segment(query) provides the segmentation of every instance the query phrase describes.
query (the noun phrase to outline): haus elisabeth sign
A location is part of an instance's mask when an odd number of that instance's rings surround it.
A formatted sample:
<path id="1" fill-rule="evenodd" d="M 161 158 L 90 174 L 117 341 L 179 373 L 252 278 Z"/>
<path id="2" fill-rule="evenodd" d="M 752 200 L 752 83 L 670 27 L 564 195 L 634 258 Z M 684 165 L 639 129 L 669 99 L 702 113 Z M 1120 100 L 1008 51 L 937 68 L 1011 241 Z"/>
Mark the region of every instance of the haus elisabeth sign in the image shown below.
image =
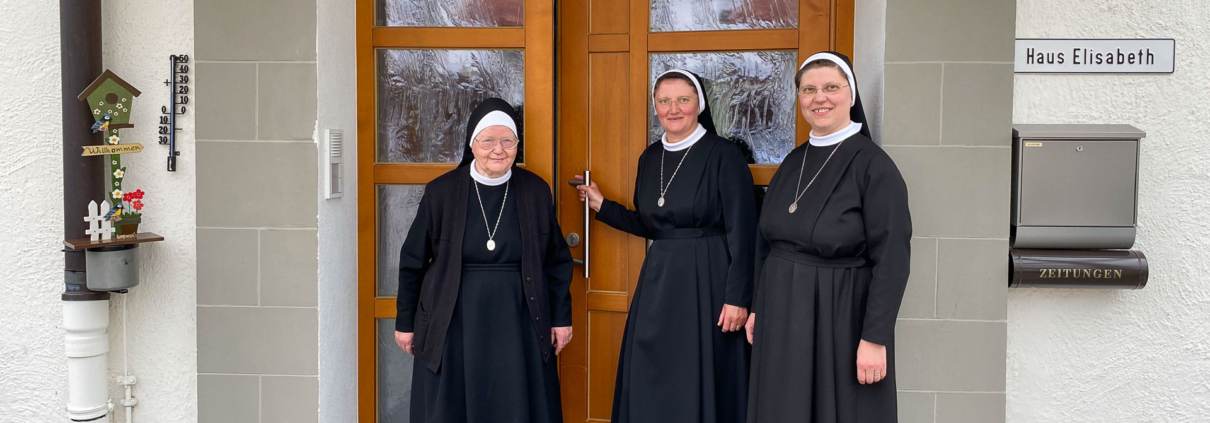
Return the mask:
<path id="1" fill-rule="evenodd" d="M 1015 73 L 1173 73 L 1175 69 L 1175 39 L 1046 39 L 1018 38 L 1015 45 Z"/>

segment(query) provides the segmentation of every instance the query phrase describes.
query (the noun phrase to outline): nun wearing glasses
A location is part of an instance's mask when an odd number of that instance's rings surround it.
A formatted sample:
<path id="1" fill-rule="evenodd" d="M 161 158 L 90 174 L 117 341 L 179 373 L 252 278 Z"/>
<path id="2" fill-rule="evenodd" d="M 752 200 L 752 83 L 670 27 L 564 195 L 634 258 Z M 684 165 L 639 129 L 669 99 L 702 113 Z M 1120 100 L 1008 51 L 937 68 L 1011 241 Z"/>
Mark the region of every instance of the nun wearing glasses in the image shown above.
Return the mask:
<path id="1" fill-rule="evenodd" d="M 467 125 L 465 150 L 461 166 L 429 182 L 401 251 L 395 337 L 399 346 L 414 357 L 410 421 L 414 423 L 552 423 L 563 422 L 555 357 L 572 338 L 570 285 L 573 268 L 572 258 L 557 223 L 549 185 L 539 176 L 514 165 L 520 142 L 512 106 L 500 99 L 487 99 L 474 110 Z"/>
<path id="2" fill-rule="evenodd" d="M 755 205 L 752 176 L 740 148 L 716 134 L 700 78 L 685 70 L 671 70 L 657 77 L 653 89 L 654 110 L 666 134 L 640 154 L 633 198 L 634 209 L 604 198 L 595 184 L 579 187 L 582 196 L 597 213 L 596 219 L 624 232 L 651 240 L 629 311 L 619 360 L 612 414 L 614 423 L 720 423 L 741 422 L 746 414 L 747 382 L 746 348 L 743 330 L 751 297 L 755 220 Z"/>
<path id="3" fill-rule="evenodd" d="M 897 422 L 894 352 L 894 326 L 909 274 L 911 226 L 906 185 L 892 159 L 871 140 L 849 58 L 835 52 L 821 52 L 808 58 L 795 76 L 800 111 L 812 128 L 809 142 L 791 151 L 773 177 L 763 203 L 756 248 L 756 294 L 747 327 L 749 339 L 753 344 L 748 423 L 814 422 L 819 423 L 888 423 Z"/>

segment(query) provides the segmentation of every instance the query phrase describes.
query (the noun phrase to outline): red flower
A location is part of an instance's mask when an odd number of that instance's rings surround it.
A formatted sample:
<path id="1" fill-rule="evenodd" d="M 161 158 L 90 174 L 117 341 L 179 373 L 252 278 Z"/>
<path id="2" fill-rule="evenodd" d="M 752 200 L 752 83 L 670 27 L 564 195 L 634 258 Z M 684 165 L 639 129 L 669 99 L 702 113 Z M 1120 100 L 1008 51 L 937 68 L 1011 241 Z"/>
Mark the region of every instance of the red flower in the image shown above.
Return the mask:
<path id="1" fill-rule="evenodd" d="M 141 199 L 143 198 L 145 193 L 140 189 L 140 190 L 136 190 L 134 193 L 134 198 L 137 199 Z"/>
<path id="2" fill-rule="evenodd" d="M 133 193 L 125 193 L 122 198 L 124 202 L 129 202 L 134 198 L 132 194 Z"/>
<path id="3" fill-rule="evenodd" d="M 143 208 L 143 204 L 140 200 L 136 200 L 132 202 L 132 204 L 135 210 L 140 210 Z"/>

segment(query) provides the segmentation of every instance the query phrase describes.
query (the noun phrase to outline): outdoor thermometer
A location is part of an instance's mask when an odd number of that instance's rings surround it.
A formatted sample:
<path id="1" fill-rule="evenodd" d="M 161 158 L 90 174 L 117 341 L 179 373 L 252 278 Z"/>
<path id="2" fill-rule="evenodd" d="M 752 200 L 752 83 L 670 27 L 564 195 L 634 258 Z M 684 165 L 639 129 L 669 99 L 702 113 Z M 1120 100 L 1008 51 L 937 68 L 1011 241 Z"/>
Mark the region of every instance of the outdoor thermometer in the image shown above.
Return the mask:
<path id="1" fill-rule="evenodd" d="M 189 55 L 170 55 L 170 63 L 171 67 L 169 77 L 164 83 L 170 87 L 170 102 L 168 106 L 162 107 L 162 115 L 159 122 L 159 144 L 169 146 L 167 161 L 167 170 L 173 173 L 176 169 L 176 158 L 181 154 L 177 151 L 176 134 L 181 129 L 176 126 L 176 116 L 186 113 L 186 105 L 189 100 L 189 75 Z"/>

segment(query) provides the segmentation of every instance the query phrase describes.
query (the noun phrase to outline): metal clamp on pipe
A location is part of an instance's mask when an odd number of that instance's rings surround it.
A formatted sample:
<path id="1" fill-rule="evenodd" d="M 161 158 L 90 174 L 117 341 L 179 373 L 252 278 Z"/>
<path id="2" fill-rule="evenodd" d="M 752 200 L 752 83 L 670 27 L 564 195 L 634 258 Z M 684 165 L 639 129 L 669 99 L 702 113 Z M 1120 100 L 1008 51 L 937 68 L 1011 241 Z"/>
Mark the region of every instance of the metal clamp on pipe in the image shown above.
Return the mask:
<path id="1" fill-rule="evenodd" d="M 1102 250 L 1044 250 L 1010 249 L 1010 288 L 1091 288 L 1114 289 L 1141 289 L 1145 287 L 1148 279 L 1148 267 L 1147 260 L 1143 253 L 1138 251 Z"/>

